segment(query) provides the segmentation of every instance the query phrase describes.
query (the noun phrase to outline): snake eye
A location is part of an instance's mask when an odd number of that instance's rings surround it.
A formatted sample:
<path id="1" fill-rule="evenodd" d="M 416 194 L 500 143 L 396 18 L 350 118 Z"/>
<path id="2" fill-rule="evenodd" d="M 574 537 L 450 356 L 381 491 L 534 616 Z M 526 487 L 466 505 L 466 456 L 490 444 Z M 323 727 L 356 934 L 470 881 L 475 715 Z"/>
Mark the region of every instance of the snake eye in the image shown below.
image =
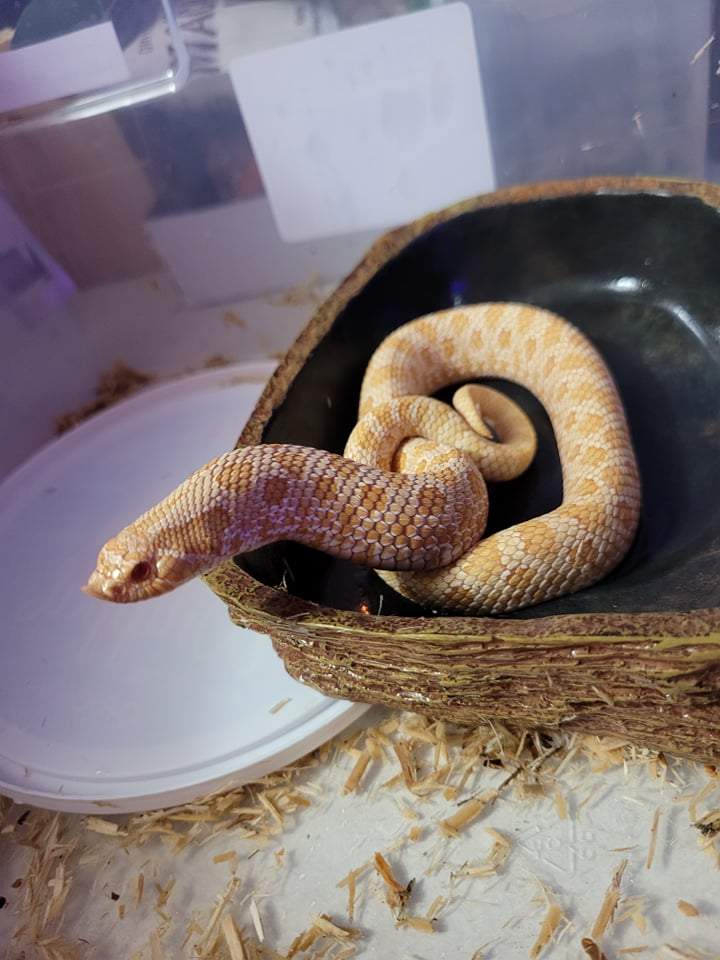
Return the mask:
<path id="1" fill-rule="evenodd" d="M 140 561 L 134 565 L 130 572 L 130 579 L 135 583 L 143 582 L 151 575 L 151 566 L 149 562 L 145 561 Z"/>

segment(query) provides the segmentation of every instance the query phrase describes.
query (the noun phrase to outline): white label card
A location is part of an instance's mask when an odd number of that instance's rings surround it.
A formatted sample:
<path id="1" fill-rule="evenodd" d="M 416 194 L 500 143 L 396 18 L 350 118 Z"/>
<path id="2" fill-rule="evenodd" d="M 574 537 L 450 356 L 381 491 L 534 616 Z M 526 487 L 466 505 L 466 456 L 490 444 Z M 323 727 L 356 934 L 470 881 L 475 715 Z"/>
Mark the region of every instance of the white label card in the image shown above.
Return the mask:
<path id="1" fill-rule="evenodd" d="M 493 165 L 471 16 L 465 3 L 454 3 L 235 58 L 229 66 L 234 86 L 281 238 L 293 242 L 392 226 L 458 200 L 494 188 Z"/>
<path id="2" fill-rule="evenodd" d="M 129 71 L 113 25 L 107 22 L 39 43 L 0 53 L 0 112 L 16 110 L 67 96 L 84 93 L 125 81 L 129 78 Z"/>

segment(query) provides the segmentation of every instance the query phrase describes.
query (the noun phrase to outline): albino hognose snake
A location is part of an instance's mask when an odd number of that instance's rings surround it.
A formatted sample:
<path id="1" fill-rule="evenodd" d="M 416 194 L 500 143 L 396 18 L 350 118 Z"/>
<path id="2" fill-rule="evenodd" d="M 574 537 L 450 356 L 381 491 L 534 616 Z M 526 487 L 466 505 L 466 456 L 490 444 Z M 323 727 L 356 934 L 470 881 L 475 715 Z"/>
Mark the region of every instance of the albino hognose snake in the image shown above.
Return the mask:
<path id="1" fill-rule="evenodd" d="M 522 304 L 494 303 L 456 308 L 423 317 L 400 327 L 382 342 L 368 365 L 361 392 L 359 421 L 348 441 L 344 457 L 319 450 L 279 444 L 239 448 L 208 463 L 104 546 L 85 590 L 92 595 L 117 602 L 135 601 L 163 593 L 233 556 L 277 540 L 291 539 L 381 570 L 381 576 L 400 593 L 427 606 L 478 613 L 503 613 L 576 591 L 602 578 L 622 560 L 635 536 L 640 507 L 639 477 L 624 411 L 610 372 L 596 350 L 578 330 L 553 313 Z M 535 452 L 535 431 L 517 406 L 497 392 L 478 386 L 460 388 L 452 409 L 429 396 L 444 386 L 487 376 L 504 378 L 525 385 L 544 405 L 555 432 L 563 474 L 563 503 L 551 512 L 482 539 L 487 513 L 486 480 L 510 479 L 526 469 Z"/>

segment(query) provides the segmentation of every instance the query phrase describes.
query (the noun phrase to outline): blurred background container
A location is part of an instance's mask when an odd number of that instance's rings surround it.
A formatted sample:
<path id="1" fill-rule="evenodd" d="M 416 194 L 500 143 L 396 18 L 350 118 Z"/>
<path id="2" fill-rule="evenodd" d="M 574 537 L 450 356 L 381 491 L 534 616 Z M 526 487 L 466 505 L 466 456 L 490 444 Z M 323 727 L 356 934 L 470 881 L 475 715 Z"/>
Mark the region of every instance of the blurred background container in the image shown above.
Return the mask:
<path id="1" fill-rule="evenodd" d="M 55 433 L 58 416 L 92 399 L 100 376 L 119 362 L 150 376 L 168 376 L 215 363 L 273 356 L 285 350 L 323 293 L 351 269 L 371 240 L 387 227 L 473 193 L 524 182 L 608 174 L 642 174 L 713 179 L 720 173 L 718 11 L 713 0 L 474 0 L 458 3 L 333 0 L 71 0 L 0 0 L 0 383 L 0 477 Z"/>

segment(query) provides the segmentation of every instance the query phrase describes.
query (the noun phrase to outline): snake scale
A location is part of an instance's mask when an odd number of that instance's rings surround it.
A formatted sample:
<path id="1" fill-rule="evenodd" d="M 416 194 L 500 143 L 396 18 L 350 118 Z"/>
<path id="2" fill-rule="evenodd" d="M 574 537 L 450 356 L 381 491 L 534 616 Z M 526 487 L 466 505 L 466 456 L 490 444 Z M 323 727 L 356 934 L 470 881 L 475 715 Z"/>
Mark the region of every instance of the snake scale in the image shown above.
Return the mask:
<path id="1" fill-rule="evenodd" d="M 291 539 L 374 568 L 398 593 L 429 607 L 475 613 L 502 614 L 584 588 L 602 578 L 620 562 L 635 537 L 641 502 L 639 477 L 625 414 L 614 381 L 599 353 L 577 329 L 553 313 L 520 303 L 489 303 L 450 309 L 418 318 L 398 328 L 381 343 L 369 362 L 362 386 L 358 422 L 342 455 L 279 443 L 245 447 L 224 454 L 205 465 L 103 547 L 85 590 L 96 597 L 124 603 L 159 595 L 218 565 L 222 560 L 278 540 Z M 483 538 L 488 506 L 486 482 L 510 479 L 525 470 L 535 454 L 535 433 L 525 414 L 503 394 L 475 384 L 458 389 L 451 408 L 430 396 L 442 387 L 482 377 L 504 378 L 527 387 L 546 408 L 555 433 L 563 476 L 563 501 L 557 509 Z"/>

